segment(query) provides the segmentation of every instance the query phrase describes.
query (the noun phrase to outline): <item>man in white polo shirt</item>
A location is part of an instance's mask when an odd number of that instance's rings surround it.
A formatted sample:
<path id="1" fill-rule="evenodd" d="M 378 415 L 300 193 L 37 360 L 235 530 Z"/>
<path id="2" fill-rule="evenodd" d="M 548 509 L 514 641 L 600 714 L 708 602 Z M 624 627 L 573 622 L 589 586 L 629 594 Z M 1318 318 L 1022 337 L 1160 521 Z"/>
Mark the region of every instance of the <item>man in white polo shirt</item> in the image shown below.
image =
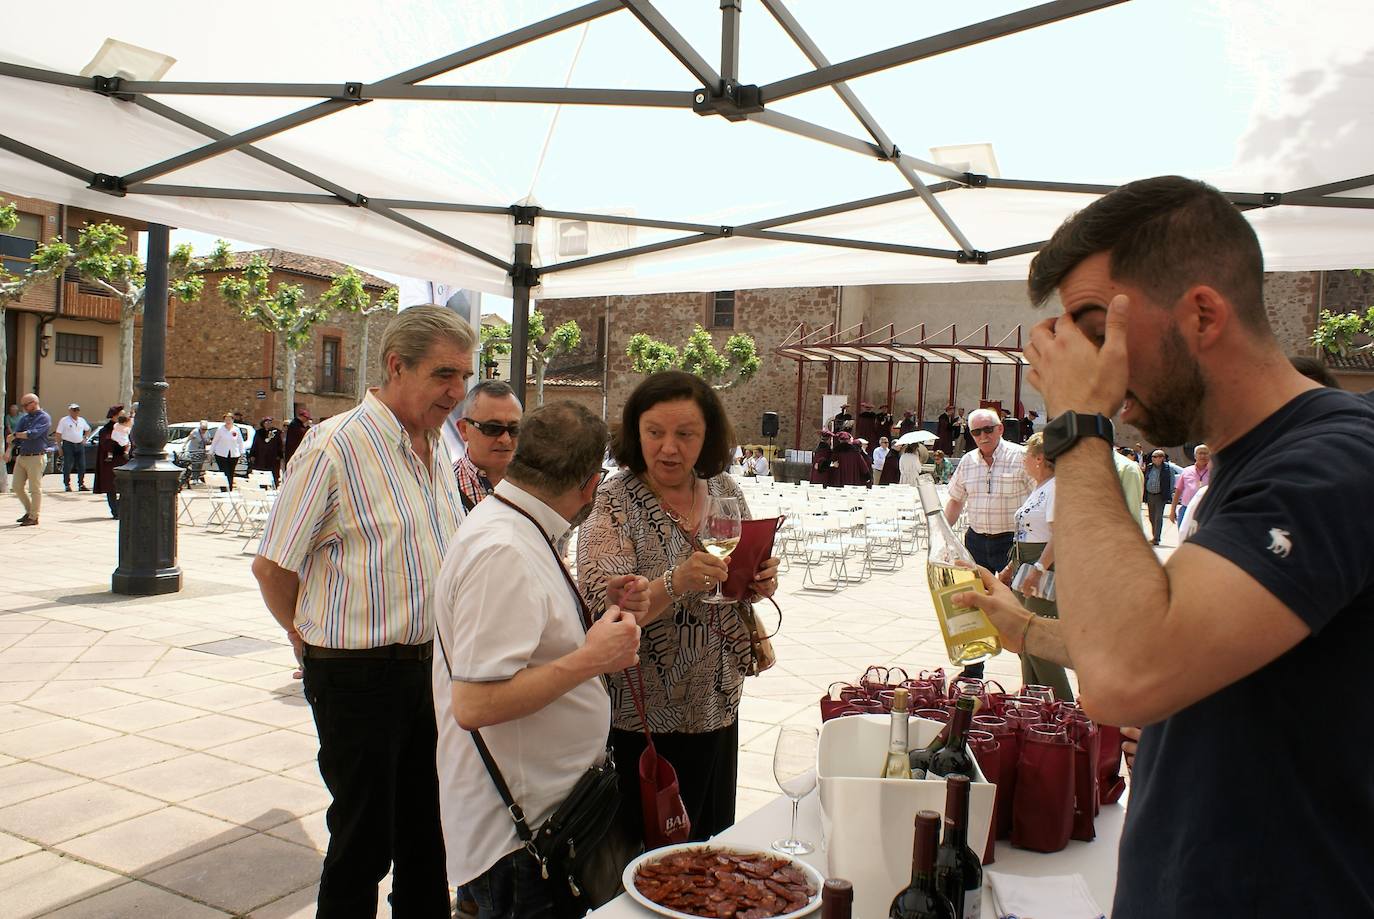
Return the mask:
<path id="1" fill-rule="evenodd" d="M 80 405 L 76 403 L 69 404 L 68 414 L 59 420 L 56 426 L 56 431 L 61 439 L 62 461 L 62 470 L 64 490 L 68 492 L 72 490 L 70 480 L 73 470 L 77 471 L 78 491 L 87 491 L 84 479 L 86 473 L 85 462 L 85 441 L 91 431 L 90 424 L 82 417 Z"/>
<path id="2" fill-rule="evenodd" d="M 647 609 L 647 580 L 623 575 L 612 588 L 623 607 L 611 606 L 593 625 L 573 582 L 554 546 L 591 503 L 602 477 L 607 430 L 603 421 L 572 402 L 542 405 L 521 419 L 521 439 L 503 480 L 467 517 L 445 555 L 437 585 L 437 633 L 442 648 L 434 672 L 439 728 L 438 763 L 449 878 L 477 903 L 479 919 L 549 916 L 553 899 L 536 859 L 523 848 L 510 815 L 468 732 L 478 730 L 533 831 L 559 807 L 583 773 L 605 755 L 610 728 L 610 702 L 602 677 L 637 663 L 640 633 L 633 611 Z M 443 701 L 451 702 L 451 715 L 445 716 Z"/>

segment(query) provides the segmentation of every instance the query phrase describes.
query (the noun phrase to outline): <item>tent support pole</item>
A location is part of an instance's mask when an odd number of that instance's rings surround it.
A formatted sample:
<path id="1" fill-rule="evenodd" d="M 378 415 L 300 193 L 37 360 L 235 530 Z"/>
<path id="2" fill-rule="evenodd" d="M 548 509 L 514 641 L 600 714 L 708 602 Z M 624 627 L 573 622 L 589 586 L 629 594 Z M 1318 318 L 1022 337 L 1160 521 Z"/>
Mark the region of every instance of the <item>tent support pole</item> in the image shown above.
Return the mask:
<path id="1" fill-rule="evenodd" d="M 916 398 L 916 418 L 918 426 L 923 425 L 923 411 L 928 364 L 922 357 L 918 365 L 917 397 Z"/>
<path id="2" fill-rule="evenodd" d="M 853 399 L 857 404 L 854 408 L 861 410 L 864 399 L 863 374 L 864 362 L 861 360 L 856 363 L 856 390 Z M 861 341 L 865 338 L 864 331 L 864 324 L 860 323 L 858 329 L 859 340 Z M 858 418 L 858 411 L 854 416 Z"/>
<path id="3" fill-rule="evenodd" d="M 1019 419 L 1023 414 L 1021 403 L 1022 393 L 1022 383 L 1023 365 L 1018 361 L 1015 366 L 1014 385 L 1014 402 L 1013 411 Z M 1022 348 L 1022 328 L 1019 324 L 1017 327 L 1017 345 L 1018 349 Z M 1022 433 L 1024 443 L 1025 432 Z"/>
<path id="4" fill-rule="evenodd" d="M 982 381 L 981 388 L 982 390 L 981 399 L 985 401 L 988 399 L 990 379 L 990 365 L 985 362 L 982 368 Z M 984 328 L 985 347 L 990 347 L 990 331 L 989 326 L 985 323 Z"/>
<path id="5" fill-rule="evenodd" d="M 158 595 L 181 591 L 182 573 L 177 561 L 176 501 L 181 469 L 168 460 L 165 451 L 167 435 L 165 366 L 169 268 L 169 228 L 161 224 L 148 225 L 146 292 L 142 326 L 142 356 L 138 383 L 139 407 L 131 434 L 132 455 L 127 463 L 115 470 L 116 486 L 120 495 L 118 565 L 111 577 L 112 593 L 129 595 Z"/>
<path id="6" fill-rule="evenodd" d="M 742 11 L 742 0 L 720 0 L 720 7 L 722 15 L 721 62 L 721 79 L 726 85 L 738 82 L 739 66 L 740 15 Z"/>
<path id="7" fill-rule="evenodd" d="M 518 400 L 527 407 L 528 340 L 531 288 L 538 283 L 538 277 L 532 263 L 535 219 L 539 208 L 515 205 L 510 208 L 514 221 L 514 260 L 511 273 L 513 284 L 511 335 L 510 382 Z"/>
<path id="8" fill-rule="evenodd" d="M 949 393 L 947 404 L 956 404 L 957 384 L 957 363 L 951 362 L 950 368 Z M 950 327 L 951 333 L 951 345 L 958 344 L 957 333 L 957 328 L 953 323 Z"/>
<path id="9" fill-rule="evenodd" d="M 797 367 L 796 408 L 794 426 L 794 450 L 800 450 L 801 444 L 801 434 L 803 421 L 804 401 L 804 372 L 807 361 L 797 360 Z M 801 328 L 801 340 L 804 341 L 806 336 L 806 330 L 804 322 Z"/>

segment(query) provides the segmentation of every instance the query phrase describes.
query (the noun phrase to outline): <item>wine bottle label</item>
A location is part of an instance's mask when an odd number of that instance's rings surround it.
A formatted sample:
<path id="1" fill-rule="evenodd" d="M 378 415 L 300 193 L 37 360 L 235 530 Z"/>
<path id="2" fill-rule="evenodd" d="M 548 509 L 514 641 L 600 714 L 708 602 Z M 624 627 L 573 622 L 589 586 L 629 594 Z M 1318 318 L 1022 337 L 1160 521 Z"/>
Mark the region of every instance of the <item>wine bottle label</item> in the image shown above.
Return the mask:
<path id="1" fill-rule="evenodd" d="M 987 628 L 987 620 L 985 614 L 977 608 L 966 608 L 953 606 L 952 601 L 953 596 L 972 591 L 983 592 L 980 582 L 963 582 L 951 586 L 937 589 L 932 592 L 940 607 L 942 617 L 946 623 L 949 636 L 952 640 L 963 634 Z"/>
<path id="2" fill-rule="evenodd" d="M 979 919 L 981 910 L 981 888 L 972 890 L 965 890 L 964 903 L 961 919 Z"/>

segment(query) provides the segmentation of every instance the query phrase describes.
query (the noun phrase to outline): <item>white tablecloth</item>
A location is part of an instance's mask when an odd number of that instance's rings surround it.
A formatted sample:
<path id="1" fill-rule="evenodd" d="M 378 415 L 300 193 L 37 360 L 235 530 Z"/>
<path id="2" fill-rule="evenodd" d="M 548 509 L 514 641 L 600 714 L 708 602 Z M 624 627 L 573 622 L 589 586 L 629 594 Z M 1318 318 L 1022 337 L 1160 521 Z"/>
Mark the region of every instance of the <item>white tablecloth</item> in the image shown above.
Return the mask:
<path id="1" fill-rule="evenodd" d="M 1009 874 L 1040 876 L 1078 873 L 1083 875 L 1094 898 L 1109 917 L 1115 887 L 1118 847 L 1125 811 L 1121 803 L 1103 808 L 1095 822 L 1097 837 L 1092 843 L 1072 842 L 1059 853 L 1043 854 L 1016 849 L 1007 841 L 999 841 L 991 870 Z M 787 835 L 790 821 L 790 802 L 780 795 L 776 800 L 760 809 L 714 839 L 720 842 L 768 850 L 772 842 Z M 817 868 L 823 875 L 827 873 L 826 858 L 821 841 L 821 825 L 818 794 L 813 793 L 801 802 L 797 834 L 816 845 L 816 852 L 802 859 Z M 591 914 L 598 919 L 645 919 L 656 914 L 640 906 L 625 894 Z M 989 908 L 985 908 L 983 919 L 994 919 Z M 990 903 L 985 885 L 983 903 Z M 879 917 L 862 916 L 855 919 L 883 919 Z"/>

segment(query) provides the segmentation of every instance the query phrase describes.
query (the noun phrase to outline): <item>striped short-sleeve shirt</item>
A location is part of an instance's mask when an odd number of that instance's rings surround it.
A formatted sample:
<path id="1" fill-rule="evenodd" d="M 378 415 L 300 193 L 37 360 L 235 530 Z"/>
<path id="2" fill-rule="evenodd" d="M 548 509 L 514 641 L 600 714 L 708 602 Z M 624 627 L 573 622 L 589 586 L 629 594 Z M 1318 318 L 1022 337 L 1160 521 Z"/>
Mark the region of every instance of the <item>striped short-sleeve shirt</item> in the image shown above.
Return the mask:
<path id="1" fill-rule="evenodd" d="M 301 443 L 266 524 L 258 554 L 301 577 L 294 623 L 306 644 L 331 648 L 365 648 L 396 644 L 418 644 L 432 639 L 435 619 L 433 589 L 447 547 L 464 514 L 448 448 L 436 433 L 429 435 L 430 459 L 428 470 L 413 449 L 408 434 L 391 411 L 370 391 L 358 406 L 313 427 Z"/>

